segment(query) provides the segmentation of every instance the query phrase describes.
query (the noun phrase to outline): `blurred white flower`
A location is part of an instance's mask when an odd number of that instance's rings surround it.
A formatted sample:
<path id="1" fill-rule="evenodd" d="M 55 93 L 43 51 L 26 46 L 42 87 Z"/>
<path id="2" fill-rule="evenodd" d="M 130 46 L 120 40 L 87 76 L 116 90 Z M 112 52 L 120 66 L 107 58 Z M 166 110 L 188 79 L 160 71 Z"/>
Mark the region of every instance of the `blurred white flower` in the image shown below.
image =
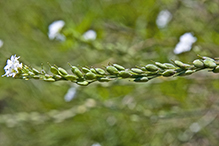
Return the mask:
<path id="1" fill-rule="evenodd" d="M 163 10 L 159 12 L 161 13 L 158 14 L 157 20 L 156 18 L 156 23 L 159 28 L 164 28 L 169 22 L 172 18 L 172 14 L 167 10 Z"/>
<path id="2" fill-rule="evenodd" d="M 77 88 L 78 87 L 73 87 L 69 88 L 69 89 L 65 95 L 64 98 L 66 102 L 68 102 L 72 100 L 75 96 Z"/>
<path id="3" fill-rule="evenodd" d="M 177 54 L 178 54 L 189 51 L 191 50 L 192 46 L 193 43 L 196 42 L 197 38 L 195 37 L 190 33 L 186 33 L 184 34 L 180 37 L 180 41 L 176 46 L 174 50 L 174 53 Z"/>
<path id="4" fill-rule="evenodd" d="M 3 46 L 4 42 L 0 39 L 0 48 Z"/>
<path id="5" fill-rule="evenodd" d="M 7 64 L 4 68 L 5 72 L 5 74 L 1 76 L 5 76 L 10 77 L 10 76 L 15 77 L 15 75 L 19 72 L 18 69 L 22 69 L 22 63 L 19 63 L 18 59 L 21 57 L 16 57 L 16 55 L 13 56 L 13 54 L 10 59 L 7 60 Z"/>
<path id="6" fill-rule="evenodd" d="M 95 143 L 90 146 L 102 146 L 98 143 Z"/>
<path id="7" fill-rule="evenodd" d="M 95 40 L 97 35 L 95 31 L 93 30 L 89 30 L 83 34 L 83 38 L 86 40 Z"/>
<path id="8" fill-rule="evenodd" d="M 65 36 L 61 34 L 60 33 L 61 29 L 64 27 L 65 23 L 63 20 L 57 20 L 59 21 L 55 21 L 49 25 L 48 29 L 49 29 L 48 35 L 49 39 L 53 40 L 54 39 L 60 40 L 63 41 L 65 40 Z"/>

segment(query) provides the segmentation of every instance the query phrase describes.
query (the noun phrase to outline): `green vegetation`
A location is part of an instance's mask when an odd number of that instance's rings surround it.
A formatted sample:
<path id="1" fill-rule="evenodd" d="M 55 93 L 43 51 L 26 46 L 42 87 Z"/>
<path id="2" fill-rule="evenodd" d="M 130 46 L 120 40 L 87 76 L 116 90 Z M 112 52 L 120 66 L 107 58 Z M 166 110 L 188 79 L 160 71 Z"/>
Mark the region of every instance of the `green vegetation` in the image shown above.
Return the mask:
<path id="1" fill-rule="evenodd" d="M 0 1 L 0 39 L 4 44 L 0 43 L 0 56 L 1 75 L 5 74 L 4 67 L 8 58 L 12 55 L 22 56 L 19 60 L 23 66 L 22 71 L 18 69 L 19 74 L 14 78 L 23 78 L 27 80 L 17 80 L 5 77 L 0 79 L 0 145 L 15 146 L 40 146 L 94 146 L 98 145 L 105 146 L 149 146 L 172 145 L 193 146 L 218 145 L 218 121 L 219 100 L 218 63 L 219 28 L 218 30 L 219 2 L 215 0 L 186 0 L 182 1 L 166 0 L 145 1 L 141 0 L 97 0 L 87 1 L 83 0 L 77 1 L 66 0 L 46 1 L 41 0 L 35 1 L 9 1 Z M 181 36 L 186 34 L 191 36 L 188 41 L 192 47 L 183 52 L 176 51 L 176 45 L 185 42 Z M 158 24 L 158 16 L 161 11 L 170 17 L 166 25 Z M 51 24 L 59 21 L 60 29 L 54 34 L 49 33 Z M 93 83 L 85 87 L 75 85 L 87 85 L 87 81 Z M 50 82 L 43 82 L 35 79 L 39 78 Z M 210 57 L 201 57 L 197 58 L 197 54 Z M 69 80 L 69 82 L 64 81 L 52 82 L 58 80 Z M 66 97 L 71 91 L 71 97 Z"/>

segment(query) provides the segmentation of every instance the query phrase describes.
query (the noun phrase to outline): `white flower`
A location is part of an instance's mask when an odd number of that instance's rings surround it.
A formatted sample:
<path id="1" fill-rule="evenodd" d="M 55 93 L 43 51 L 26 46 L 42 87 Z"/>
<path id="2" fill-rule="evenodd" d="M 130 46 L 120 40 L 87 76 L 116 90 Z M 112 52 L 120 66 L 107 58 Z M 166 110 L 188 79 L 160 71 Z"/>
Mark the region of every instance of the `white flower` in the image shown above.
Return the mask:
<path id="1" fill-rule="evenodd" d="M 193 43 L 196 42 L 197 38 L 195 37 L 190 33 L 186 33 L 184 34 L 180 37 L 180 41 L 176 46 L 174 50 L 174 53 L 177 54 L 178 54 L 189 51 L 191 50 L 192 46 Z"/>
<path id="2" fill-rule="evenodd" d="M 75 96 L 77 88 L 78 87 L 73 87 L 69 88 L 69 89 L 65 95 L 64 98 L 66 102 L 68 102 L 72 100 Z"/>
<path id="3" fill-rule="evenodd" d="M 15 77 L 15 75 L 19 72 L 18 69 L 22 69 L 22 63 L 19 63 L 18 59 L 21 57 L 16 57 L 16 55 L 13 56 L 13 54 L 10 59 L 7 60 L 7 64 L 4 68 L 5 72 L 5 74 L 1 76 L 5 76 L 10 77 L 10 76 Z"/>
<path id="4" fill-rule="evenodd" d="M 0 39 L 0 48 L 3 46 L 4 42 Z"/>
<path id="5" fill-rule="evenodd" d="M 83 38 L 86 40 L 95 40 L 97 35 L 95 31 L 93 30 L 89 30 L 83 34 Z"/>
<path id="6" fill-rule="evenodd" d="M 102 146 L 98 143 L 95 143 L 90 146 Z"/>
<path id="7" fill-rule="evenodd" d="M 52 39 L 56 39 L 59 40 L 64 41 L 65 39 L 64 35 L 60 34 L 61 29 L 64 27 L 65 23 L 63 20 L 57 20 L 59 21 L 55 21 L 51 24 L 50 24 L 48 29 L 49 29 L 48 35 L 49 39 L 54 40 Z"/>
<path id="8" fill-rule="evenodd" d="M 169 22 L 172 18 L 172 14 L 167 10 L 162 10 L 158 15 L 157 20 L 156 18 L 156 23 L 159 28 L 164 28 Z"/>

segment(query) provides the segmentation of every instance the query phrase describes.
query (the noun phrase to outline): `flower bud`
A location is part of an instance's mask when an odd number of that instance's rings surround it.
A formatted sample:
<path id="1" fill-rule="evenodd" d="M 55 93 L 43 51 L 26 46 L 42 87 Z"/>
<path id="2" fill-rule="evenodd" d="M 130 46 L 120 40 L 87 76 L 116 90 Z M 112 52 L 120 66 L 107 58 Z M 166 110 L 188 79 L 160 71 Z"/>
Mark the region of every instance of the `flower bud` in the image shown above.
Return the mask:
<path id="1" fill-rule="evenodd" d="M 127 71 L 120 71 L 119 74 L 119 76 L 123 78 L 127 78 L 131 76 L 131 74 Z"/>
<path id="2" fill-rule="evenodd" d="M 165 71 L 161 74 L 165 77 L 169 77 L 175 74 L 176 72 L 177 71 L 173 70 L 170 69 Z"/>
<path id="3" fill-rule="evenodd" d="M 164 63 L 164 64 L 167 68 L 172 69 L 177 68 L 172 64 L 168 63 Z"/>
<path id="4" fill-rule="evenodd" d="M 131 68 L 131 71 L 138 74 L 142 74 L 144 72 L 140 69 L 136 68 Z"/>
<path id="5" fill-rule="evenodd" d="M 59 74 L 57 68 L 56 69 L 53 65 L 52 67 L 51 65 L 50 70 L 53 74 Z"/>
<path id="6" fill-rule="evenodd" d="M 107 66 L 106 68 L 107 72 L 113 75 L 118 74 L 118 70 L 113 66 Z"/>
<path id="7" fill-rule="evenodd" d="M 139 77 L 134 80 L 136 82 L 147 82 L 149 79 L 146 77 Z"/>
<path id="8" fill-rule="evenodd" d="M 155 63 L 159 68 L 163 69 L 167 69 L 168 67 L 166 65 L 159 62 L 155 62 Z"/>
<path id="9" fill-rule="evenodd" d="M 215 67 L 212 71 L 215 73 L 219 73 L 219 65 Z"/>
<path id="10" fill-rule="evenodd" d="M 215 68 L 217 66 L 215 62 L 209 59 L 207 59 L 203 61 L 205 66 L 205 67 L 210 68 Z"/>
<path id="11" fill-rule="evenodd" d="M 117 64 L 114 64 L 112 65 L 120 71 L 124 70 L 126 69 L 122 66 Z"/>
<path id="12" fill-rule="evenodd" d="M 58 71 L 59 75 L 64 76 L 62 75 L 67 75 L 68 74 L 66 70 L 60 67 L 59 66 Z"/>
<path id="13" fill-rule="evenodd" d="M 203 68 L 204 67 L 204 63 L 199 59 L 197 59 L 193 61 L 193 65 L 198 68 Z"/>
<path id="14" fill-rule="evenodd" d="M 82 86 L 86 86 L 90 83 L 86 81 L 79 81 L 81 82 L 76 82 L 77 84 Z"/>
<path id="15" fill-rule="evenodd" d="M 86 79 L 91 80 L 96 79 L 96 74 L 92 73 L 93 72 L 89 72 L 85 74 Z"/>
<path id="16" fill-rule="evenodd" d="M 103 69 L 99 68 L 95 68 L 95 70 L 98 74 L 103 75 L 105 74 L 105 71 Z"/>
<path id="17" fill-rule="evenodd" d="M 159 69 L 156 65 L 152 64 L 149 64 L 144 67 L 149 71 L 154 72 L 158 70 Z"/>
<path id="18" fill-rule="evenodd" d="M 79 78 L 77 76 L 68 74 L 69 75 L 65 75 L 64 78 L 71 81 L 75 81 Z"/>
<path id="19" fill-rule="evenodd" d="M 85 73 L 91 72 L 90 71 L 88 68 L 82 67 L 82 71 Z"/>

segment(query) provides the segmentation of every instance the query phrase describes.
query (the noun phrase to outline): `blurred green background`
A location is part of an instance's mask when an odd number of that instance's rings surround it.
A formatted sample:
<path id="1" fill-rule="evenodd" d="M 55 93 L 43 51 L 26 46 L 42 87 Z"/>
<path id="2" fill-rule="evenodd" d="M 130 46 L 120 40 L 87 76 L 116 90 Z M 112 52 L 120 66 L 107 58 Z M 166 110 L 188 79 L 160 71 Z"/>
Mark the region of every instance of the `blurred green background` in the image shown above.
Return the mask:
<path id="1" fill-rule="evenodd" d="M 34 80 L 17 80 L 10 78 L 0 78 L 0 146 L 7 146 L 140 146 L 216 146 L 219 142 L 218 136 L 219 132 L 218 104 L 219 86 L 218 75 L 205 71 L 187 77 L 167 78 L 159 78 L 146 83 L 134 83 L 127 80 L 120 80 L 107 83 L 94 83 L 86 87 L 79 87 L 68 82 L 60 82 L 50 83 Z M 0 50 L 0 74 L 4 74 L 4 67 L 8 58 L 14 54 L 21 56 L 20 61 L 33 67 L 40 69 L 42 62 L 45 70 L 49 69 L 47 62 L 61 66 L 69 71 L 68 61 L 72 65 L 102 67 L 110 63 L 116 63 L 121 64 L 127 68 L 146 65 L 152 61 L 168 62 L 172 59 L 178 59 L 184 62 L 190 63 L 197 58 L 196 54 L 218 57 L 219 33 L 219 0 L 91 0 L 33 0 L 5 1 L 1 0 L 0 5 L 0 38 L 3 44 Z M 181 35 L 188 32 L 192 33 L 197 39 L 190 51 L 174 55 L 173 51 Z M 61 41 L 56 39 L 52 40 L 48 38 L 48 26 L 56 20 L 63 20 L 66 24 L 60 32 L 65 39 Z M 159 13 L 164 10 L 168 10 L 171 15 L 171 20 L 163 27 L 159 27 L 156 23 Z M 82 35 L 89 30 L 94 30 L 98 36 L 93 40 L 85 40 Z M 64 98 L 71 88 L 77 91 L 72 100 L 68 101 Z"/>

